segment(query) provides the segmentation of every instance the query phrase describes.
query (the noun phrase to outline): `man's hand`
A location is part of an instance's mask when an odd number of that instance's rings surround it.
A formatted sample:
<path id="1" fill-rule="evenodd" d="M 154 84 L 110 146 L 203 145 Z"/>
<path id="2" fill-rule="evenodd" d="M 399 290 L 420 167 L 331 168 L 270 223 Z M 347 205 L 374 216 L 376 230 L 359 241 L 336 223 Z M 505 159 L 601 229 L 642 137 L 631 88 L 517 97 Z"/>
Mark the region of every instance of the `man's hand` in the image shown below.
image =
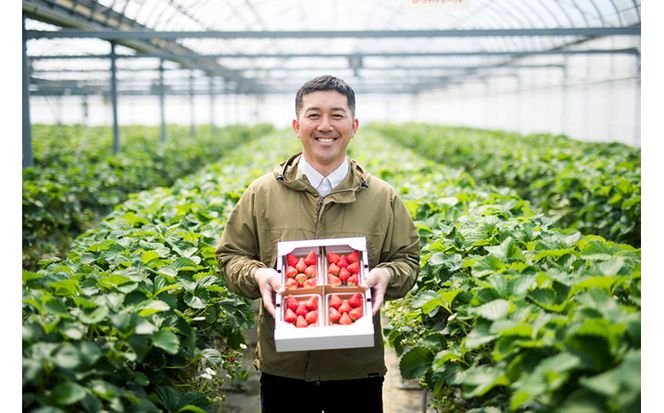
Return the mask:
<path id="1" fill-rule="evenodd" d="M 388 285 L 391 278 L 391 274 L 389 270 L 385 268 L 374 268 L 369 272 L 362 285 L 366 288 L 371 288 L 373 305 L 372 306 L 372 312 L 374 316 L 379 310 L 384 300 L 384 296 Z"/>
<path id="2" fill-rule="evenodd" d="M 262 296 L 263 304 L 266 310 L 276 319 L 275 298 L 274 294 L 278 292 L 282 293 L 282 288 L 279 275 L 277 271 L 271 268 L 259 268 L 253 273 Z"/>

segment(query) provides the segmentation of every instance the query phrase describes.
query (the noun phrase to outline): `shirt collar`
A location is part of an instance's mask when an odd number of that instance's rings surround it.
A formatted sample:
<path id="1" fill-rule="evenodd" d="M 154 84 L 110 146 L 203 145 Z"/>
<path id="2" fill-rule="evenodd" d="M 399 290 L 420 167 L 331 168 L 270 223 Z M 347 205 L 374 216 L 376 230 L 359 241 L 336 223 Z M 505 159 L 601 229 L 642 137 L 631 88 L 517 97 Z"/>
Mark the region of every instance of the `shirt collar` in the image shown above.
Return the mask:
<path id="1" fill-rule="evenodd" d="M 318 188 L 325 177 L 316 170 L 311 164 L 307 162 L 303 153 L 298 166 L 299 171 L 306 176 L 309 181 L 314 188 Z M 347 157 L 344 162 L 327 176 L 333 189 L 339 185 L 346 176 L 349 170 L 349 165 Z"/>

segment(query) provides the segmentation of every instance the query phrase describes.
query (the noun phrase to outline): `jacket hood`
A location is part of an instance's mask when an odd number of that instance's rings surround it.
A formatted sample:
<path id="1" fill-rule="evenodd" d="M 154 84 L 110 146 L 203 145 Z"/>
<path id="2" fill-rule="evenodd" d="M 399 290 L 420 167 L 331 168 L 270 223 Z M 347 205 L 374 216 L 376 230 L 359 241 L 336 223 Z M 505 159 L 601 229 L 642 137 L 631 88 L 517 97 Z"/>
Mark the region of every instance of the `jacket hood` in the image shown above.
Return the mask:
<path id="1" fill-rule="evenodd" d="M 311 185 L 306 178 L 302 175 L 298 177 L 298 165 L 301 158 L 302 152 L 300 152 L 290 157 L 290 158 L 276 166 L 273 171 L 275 178 L 281 183 L 294 190 L 307 190 L 317 192 Z M 369 175 L 361 165 L 354 160 L 350 158 L 349 175 L 341 183 L 344 189 L 354 188 L 355 190 L 368 187 Z"/>

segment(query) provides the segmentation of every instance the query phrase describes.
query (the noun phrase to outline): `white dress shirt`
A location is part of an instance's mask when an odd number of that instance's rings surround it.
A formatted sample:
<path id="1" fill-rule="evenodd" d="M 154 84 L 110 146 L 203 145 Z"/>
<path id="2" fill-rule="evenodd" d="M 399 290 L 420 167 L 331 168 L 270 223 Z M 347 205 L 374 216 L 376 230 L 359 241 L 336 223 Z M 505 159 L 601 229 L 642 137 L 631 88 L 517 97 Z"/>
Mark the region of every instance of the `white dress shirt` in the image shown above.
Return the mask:
<path id="1" fill-rule="evenodd" d="M 339 185 L 346 176 L 349 170 L 349 163 L 347 158 L 333 171 L 326 177 L 321 174 L 310 164 L 306 160 L 302 154 L 298 167 L 300 172 L 305 175 L 314 188 L 318 191 L 321 196 L 327 196 L 335 187 Z"/>

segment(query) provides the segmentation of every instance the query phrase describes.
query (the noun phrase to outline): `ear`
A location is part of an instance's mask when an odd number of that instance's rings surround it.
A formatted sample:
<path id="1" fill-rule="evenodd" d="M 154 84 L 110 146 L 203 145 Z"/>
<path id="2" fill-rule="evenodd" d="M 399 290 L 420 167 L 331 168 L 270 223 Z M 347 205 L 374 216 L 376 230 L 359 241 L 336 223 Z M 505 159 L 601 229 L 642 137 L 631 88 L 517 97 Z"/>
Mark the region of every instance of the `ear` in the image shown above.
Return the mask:
<path id="1" fill-rule="evenodd" d="M 300 130 L 300 125 L 297 119 L 293 119 L 292 123 L 292 127 L 296 134 L 299 136 Z"/>
<path id="2" fill-rule="evenodd" d="M 353 119 L 352 128 L 353 134 L 354 136 L 359 127 L 359 120 L 356 118 Z"/>

